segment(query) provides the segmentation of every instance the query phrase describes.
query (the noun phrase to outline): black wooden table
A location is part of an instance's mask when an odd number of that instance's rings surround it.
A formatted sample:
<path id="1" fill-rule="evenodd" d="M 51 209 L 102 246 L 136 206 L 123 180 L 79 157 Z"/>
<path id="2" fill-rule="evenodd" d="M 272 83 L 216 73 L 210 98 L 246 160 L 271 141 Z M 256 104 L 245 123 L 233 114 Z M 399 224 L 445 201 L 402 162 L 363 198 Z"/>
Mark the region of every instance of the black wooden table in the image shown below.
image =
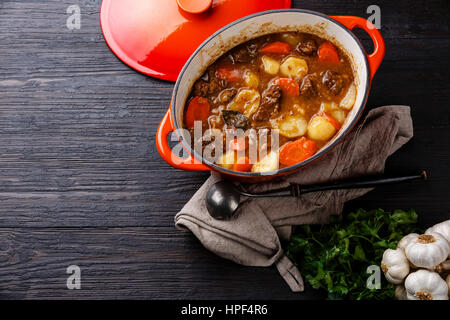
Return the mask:
<path id="1" fill-rule="evenodd" d="M 155 131 L 168 106 L 173 84 L 147 77 L 128 68 L 111 53 L 102 37 L 99 22 L 100 0 L 0 0 L 0 298 L 141 298 L 152 299 L 207 298 L 308 299 L 321 296 L 309 288 L 302 294 L 293 294 L 274 268 L 248 268 L 220 259 L 204 249 L 192 235 L 175 229 L 173 217 L 207 177 L 207 173 L 182 172 L 169 167 L 160 157 L 155 148 Z M 387 45 L 386 57 L 374 80 L 367 109 L 388 104 L 411 105 L 415 128 L 415 138 L 387 161 L 387 173 L 414 172 L 425 167 L 430 172 L 431 182 L 419 185 L 381 188 L 347 205 L 346 211 L 356 208 L 416 208 L 423 227 L 450 218 L 449 178 L 450 174 L 450 93 L 449 88 L 450 68 L 449 1 L 380 1 L 382 33 Z M 368 17 L 366 10 L 372 1 L 306 1 L 293 1 L 293 6 L 327 13 Z M 66 8 L 74 3 L 81 7 L 81 30 L 71 30 L 66 27 Z M 70 264 L 81 267 L 81 290 L 68 290 L 66 269 Z M 368 46 L 368 37 L 362 32 L 357 33 Z"/>

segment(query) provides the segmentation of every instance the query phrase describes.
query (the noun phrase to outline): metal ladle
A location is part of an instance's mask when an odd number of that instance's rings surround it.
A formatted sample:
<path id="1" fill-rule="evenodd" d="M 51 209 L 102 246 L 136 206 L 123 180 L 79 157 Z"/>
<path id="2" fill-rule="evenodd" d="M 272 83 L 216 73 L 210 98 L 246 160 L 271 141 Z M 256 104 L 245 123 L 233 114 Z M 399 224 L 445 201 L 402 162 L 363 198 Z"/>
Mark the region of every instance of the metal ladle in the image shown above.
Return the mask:
<path id="1" fill-rule="evenodd" d="M 424 170 L 421 174 L 417 175 L 394 177 L 381 177 L 375 178 L 371 177 L 355 180 L 350 180 L 340 181 L 332 183 L 307 186 L 296 184 L 292 184 L 287 187 L 260 193 L 250 193 L 240 190 L 230 182 L 225 180 L 215 183 L 208 191 L 206 197 L 206 207 L 209 213 L 213 218 L 221 220 L 230 219 L 238 208 L 240 203 L 240 197 L 243 196 L 252 198 L 273 197 L 299 197 L 304 194 L 314 192 L 331 190 L 346 189 L 372 188 L 378 186 L 403 182 L 417 180 L 427 180 L 427 174 Z"/>

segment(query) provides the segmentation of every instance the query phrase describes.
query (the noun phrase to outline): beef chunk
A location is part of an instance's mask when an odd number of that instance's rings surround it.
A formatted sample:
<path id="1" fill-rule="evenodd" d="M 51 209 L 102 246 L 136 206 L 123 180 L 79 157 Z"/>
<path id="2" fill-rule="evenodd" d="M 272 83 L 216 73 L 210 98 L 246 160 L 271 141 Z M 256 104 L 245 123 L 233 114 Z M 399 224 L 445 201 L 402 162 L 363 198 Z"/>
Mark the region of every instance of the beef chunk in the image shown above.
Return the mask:
<path id="1" fill-rule="evenodd" d="M 322 78 L 322 82 L 328 89 L 333 95 L 338 95 L 342 90 L 345 85 L 345 81 L 343 77 L 339 74 L 335 72 L 328 70 L 324 73 L 324 74 Z"/>
<path id="2" fill-rule="evenodd" d="M 317 92 L 315 84 L 313 79 L 315 78 L 313 74 L 309 74 L 303 78 L 300 88 L 300 93 L 302 96 L 309 97 L 313 97 L 317 95 Z"/>
<path id="3" fill-rule="evenodd" d="M 258 46 L 254 43 L 250 43 L 245 46 L 241 46 L 235 49 L 233 53 L 232 54 L 232 60 L 236 63 L 247 63 L 257 56 L 258 50 Z"/>
<path id="4" fill-rule="evenodd" d="M 259 48 L 258 44 L 254 43 L 251 43 L 246 46 L 249 54 L 252 59 L 256 57 L 258 57 L 257 56 L 259 52 Z"/>
<path id="5" fill-rule="evenodd" d="M 228 82 L 225 80 L 224 80 L 214 77 L 210 82 L 210 94 L 217 93 L 227 87 Z"/>
<path id="6" fill-rule="evenodd" d="M 312 39 L 306 39 L 308 40 L 300 41 L 295 49 L 301 54 L 311 56 L 309 55 L 314 55 L 317 51 L 317 43 Z"/>
<path id="7" fill-rule="evenodd" d="M 261 121 L 268 120 L 273 113 L 278 111 L 280 106 L 279 104 L 281 97 L 281 87 L 275 84 L 272 84 L 269 88 L 265 90 L 262 96 L 262 100 L 260 106 L 256 112 L 253 116 L 253 120 L 257 121 Z"/>
<path id="8" fill-rule="evenodd" d="M 249 125 L 248 118 L 243 114 L 239 112 L 231 110 L 222 110 L 221 113 L 225 123 L 230 126 L 237 128 L 246 129 Z"/>
<path id="9" fill-rule="evenodd" d="M 195 83 L 194 88 L 194 95 L 197 96 L 205 97 L 208 95 L 209 89 L 209 83 L 203 80 L 199 80 Z"/>
<path id="10" fill-rule="evenodd" d="M 236 50 L 235 51 L 232 55 L 233 61 L 236 63 L 247 63 L 252 59 L 246 47 L 244 46 L 245 47 L 241 47 Z"/>
<path id="11" fill-rule="evenodd" d="M 227 81 L 219 79 L 215 75 L 215 71 L 211 69 L 200 78 L 194 85 L 193 93 L 196 96 L 208 97 L 210 95 L 215 95 L 224 89 L 227 85 Z"/>

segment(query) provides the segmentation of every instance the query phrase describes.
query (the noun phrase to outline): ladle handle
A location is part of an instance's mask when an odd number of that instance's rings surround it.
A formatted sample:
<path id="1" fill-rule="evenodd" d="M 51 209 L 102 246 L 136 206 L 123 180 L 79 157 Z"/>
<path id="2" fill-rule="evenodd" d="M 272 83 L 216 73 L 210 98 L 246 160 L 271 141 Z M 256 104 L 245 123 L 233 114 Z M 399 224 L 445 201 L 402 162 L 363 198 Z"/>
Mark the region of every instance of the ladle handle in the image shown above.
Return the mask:
<path id="1" fill-rule="evenodd" d="M 371 188 L 383 185 L 393 184 L 397 183 L 410 181 L 417 180 L 427 180 L 427 174 L 425 170 L 419 175 L 395 177 L 372 178 L 357 180 L 351 180 L 338 182 L 331 184 L 303 186 L 296 184 L 291 184 L 291 195 L 294 196 L 299 197 L 303 194 L 314 192 L 323 191 L 333 190 L 350 189 L 356 189 Z"/>

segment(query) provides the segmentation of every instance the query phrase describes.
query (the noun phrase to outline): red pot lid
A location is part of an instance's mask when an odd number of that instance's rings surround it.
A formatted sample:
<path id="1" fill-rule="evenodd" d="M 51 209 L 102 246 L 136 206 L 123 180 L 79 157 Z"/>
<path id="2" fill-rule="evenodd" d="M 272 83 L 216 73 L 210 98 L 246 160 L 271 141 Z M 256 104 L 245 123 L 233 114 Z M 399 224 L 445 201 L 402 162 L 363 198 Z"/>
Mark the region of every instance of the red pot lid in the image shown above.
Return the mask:
<path id="1" fill-rule="evenodd" d="M 289 8 L 292 0 L 150 0 L 103 0 L 101 11 L 101 24 L 104 37 L 108 45 L 118 58 L 135 70 L 151 76 L 167 80 L 176 80 L 179 73 L 187 60 L 200 44 L 218 29 L 239 18 L 258 12 L 272 9 Z"/>

